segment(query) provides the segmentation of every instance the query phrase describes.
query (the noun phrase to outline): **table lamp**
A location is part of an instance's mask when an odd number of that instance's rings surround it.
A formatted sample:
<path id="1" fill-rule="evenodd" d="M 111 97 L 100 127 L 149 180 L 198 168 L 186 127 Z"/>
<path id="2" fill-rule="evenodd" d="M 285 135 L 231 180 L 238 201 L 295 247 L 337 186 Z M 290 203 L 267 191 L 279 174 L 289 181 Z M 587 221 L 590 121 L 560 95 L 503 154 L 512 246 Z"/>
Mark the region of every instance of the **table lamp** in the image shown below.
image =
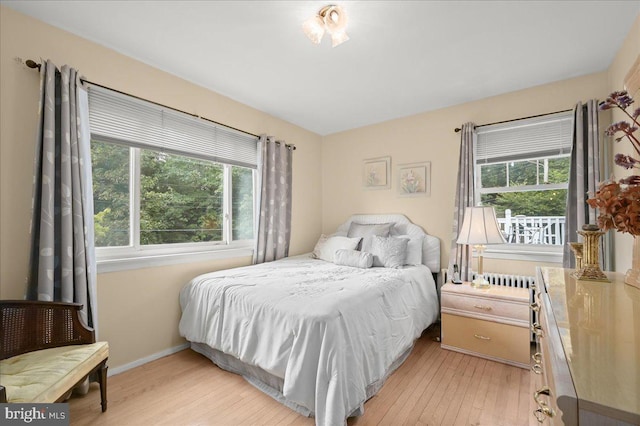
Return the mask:
<path id="1" fill-rule="evenodd" d="M 493 207 L 467 207 L 465 211 L 463 223 L 457 241 L 458 244 L 472 245 L 478 254 L 478 270 L 476 276 L 471 285 L 476 288 L 488 288 L 491 284 L 484 278 L 483 271 L 483 253 L 487 244 L 501 244 L 506 242 L 499 226 Z"/>

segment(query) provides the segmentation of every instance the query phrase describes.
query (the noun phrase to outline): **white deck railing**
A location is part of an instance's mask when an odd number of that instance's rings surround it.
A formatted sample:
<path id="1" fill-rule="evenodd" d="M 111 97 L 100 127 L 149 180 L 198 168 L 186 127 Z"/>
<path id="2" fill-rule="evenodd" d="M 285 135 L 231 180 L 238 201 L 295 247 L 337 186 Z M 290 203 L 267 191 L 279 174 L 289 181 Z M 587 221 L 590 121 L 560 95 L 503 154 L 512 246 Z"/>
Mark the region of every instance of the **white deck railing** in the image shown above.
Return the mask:
<path id="1" fill-rule="evenodd" d="M 505 238 L 508 243 L 529 244 L 563 245 L 565 241 L 565 216 L 527 216 L 521 215 L 511 216 L 510 211 L 506 209 L 505 214 L 506 218 L 498 218 L 498 222 Z"/>

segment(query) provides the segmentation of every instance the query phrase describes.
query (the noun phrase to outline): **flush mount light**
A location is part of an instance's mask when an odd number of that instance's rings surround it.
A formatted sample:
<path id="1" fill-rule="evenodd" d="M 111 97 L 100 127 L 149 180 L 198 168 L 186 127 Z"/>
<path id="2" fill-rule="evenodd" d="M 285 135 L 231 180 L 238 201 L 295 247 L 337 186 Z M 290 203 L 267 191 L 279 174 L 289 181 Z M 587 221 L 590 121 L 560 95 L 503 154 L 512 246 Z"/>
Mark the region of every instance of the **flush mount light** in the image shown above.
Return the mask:
<path id="1" fill-rule="evenodd" d="M 303 30 L 306 36 L 315 44 L 320 44 L 325 31 L 331 35 L 333 48 L 350 39 L 346 33 L 347 16 L 343 8 L 337 5 L 330 5 L 321 9 L 318 14 L 303 23 Z"/>

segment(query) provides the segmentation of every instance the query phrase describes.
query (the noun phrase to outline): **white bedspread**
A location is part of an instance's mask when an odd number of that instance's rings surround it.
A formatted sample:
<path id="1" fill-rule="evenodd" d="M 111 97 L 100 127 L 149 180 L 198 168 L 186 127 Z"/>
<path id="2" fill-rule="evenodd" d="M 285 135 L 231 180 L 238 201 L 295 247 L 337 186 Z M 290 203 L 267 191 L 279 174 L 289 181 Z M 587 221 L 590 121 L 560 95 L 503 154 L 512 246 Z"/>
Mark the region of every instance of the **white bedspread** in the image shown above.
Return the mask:
<path id="1" fill-rule="evenodd" d="M 365 402 L 367 385 L 383 378 L 393 361 L 413 344 L 414 340 L 437 318 L 438 302 L 431 271 L 424 265 L 395 269 L 381 268 L 361 269 L 337 265 L 320 260 L 311 259 L 306 255 L 258 265 L 205 274 L 194 279 L 179 293 L 183 313 L 179 326 L 180 334 L 190 341 L 206 344 L 284 379 L 283 393 L 286 398 L 315 412 L 317 425 L 343 425 L 347 416 Z"/>

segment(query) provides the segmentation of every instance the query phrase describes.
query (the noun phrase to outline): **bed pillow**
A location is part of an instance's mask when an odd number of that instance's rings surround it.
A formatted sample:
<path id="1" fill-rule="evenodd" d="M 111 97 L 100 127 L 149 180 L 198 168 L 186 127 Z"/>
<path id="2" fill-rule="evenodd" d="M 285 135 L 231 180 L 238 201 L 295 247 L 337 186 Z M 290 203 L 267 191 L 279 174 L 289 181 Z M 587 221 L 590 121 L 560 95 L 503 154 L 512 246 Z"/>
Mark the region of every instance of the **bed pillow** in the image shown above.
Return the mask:
<path id="1" fill-rule="evenodd" d="M 404 265 L 406 260 L 406 256 L 409 239 L 405 238 L 372 236 L 370 251 L 373 255 L 373 266 L 381 266 L 389 268 L 398 268 Z"/>
<path id="2" fill-rule="evenodd" d="M 312 257 L 330 262 L 334 262 L 335 252 L 340 249 L 355 250 L 362 238 L 352 238 L 340 236 L 327 236 L 322 234 L 317 243 L 312 254 Z"/>
<path id="3" fill-rule="evenodd" d="M 407 251 L 406 255 L 405 264 L 408 265 L 418 265 L 422 264 L 422 255 L 423 243 L 424 237 L 422 236 L 411 238 L 405 235 L 406 236 L 400 236 L 400 238 L 408 239 Z"/>
<path id="4" fill-rule="evenodd" d="M 364 268 L 363 269 L 372 267 L 373 261 L 373 257 L 372 253 L 355 250 L 338 249 L 335 253 L 335 264 L 340 265 L 360 268 Z"/>
<path id="5" fill-rule="evenodd" d="M 370 252 L 371 238 L 373 236 L 380 236 L 387 237 L 390 235 L 390 231 L 393 224 L 392 223 L 370 224 L 365 224 L 354 222 L 352 222 L 347 233 L 347 237 L 361 237 L 362 241 L 358 249 L 364 252 Z"/>

